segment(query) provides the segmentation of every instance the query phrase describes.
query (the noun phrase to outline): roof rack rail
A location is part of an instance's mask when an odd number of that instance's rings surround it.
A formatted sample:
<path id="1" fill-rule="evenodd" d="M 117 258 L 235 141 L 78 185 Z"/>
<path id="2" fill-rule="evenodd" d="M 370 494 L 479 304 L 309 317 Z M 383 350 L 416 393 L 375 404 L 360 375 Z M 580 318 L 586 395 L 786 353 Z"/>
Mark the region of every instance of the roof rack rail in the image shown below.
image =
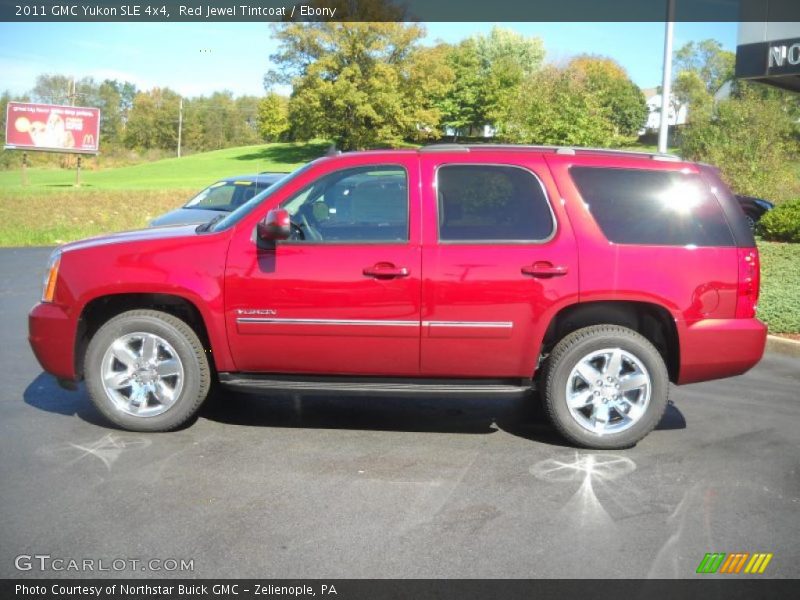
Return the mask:
<path id="1" fill-rule="evenodd" d="M 443 151 L 452 152 L 454 151 L 459 152 L 470 152 L 470 146 L 468 146 L 456 143 L 437 143 L 431 144 L 419 148 L 419 152 L 445 152 Z"/>
<path id="2" fill-rule="evenodd" d="M 465 152 L 487 150 L 531 150 L 552 152 L 562 155 L 574 155 L 584 152 L 618 155 L 645 156 L 655 160 L 670 161 L 674 162 L 682 159 L 678 156 L 673 154 L 630 150 L 573 146 L 541 145 L 490 144 L 474 144 L 466 145 L 454 143 L 443 143 L 441 144 L 433 144 L 420 148 L 420 152 L 454 151 Z"/>

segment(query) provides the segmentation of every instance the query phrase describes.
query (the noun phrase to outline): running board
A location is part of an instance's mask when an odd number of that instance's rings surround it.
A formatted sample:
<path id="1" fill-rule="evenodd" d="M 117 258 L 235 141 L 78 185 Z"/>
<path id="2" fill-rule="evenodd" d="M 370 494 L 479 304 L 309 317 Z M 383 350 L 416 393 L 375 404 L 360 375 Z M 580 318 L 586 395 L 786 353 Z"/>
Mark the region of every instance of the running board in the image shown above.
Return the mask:
<path id="1" fill-rule="evenodd" d="M 415 379 L 347 377 L 311 377 L 238 373 L 218 373 L 221 384 L 243 390 L 260 391 L 266 390 L 304 392 L 318 391 L 375 394 L 517 394 L 528 392 L 534 387 L 530 380 L 514 379 Z"/>

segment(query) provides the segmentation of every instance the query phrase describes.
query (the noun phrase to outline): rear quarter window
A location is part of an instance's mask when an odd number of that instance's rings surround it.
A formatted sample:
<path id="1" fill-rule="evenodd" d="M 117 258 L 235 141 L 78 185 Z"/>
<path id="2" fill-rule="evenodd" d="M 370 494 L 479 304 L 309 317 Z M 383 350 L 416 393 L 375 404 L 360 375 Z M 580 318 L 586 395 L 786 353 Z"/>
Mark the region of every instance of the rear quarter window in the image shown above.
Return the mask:
<path id="1" fill-rule="evenodd" d="M 570 174 L 591 214 L 609 241 L 620 244 L 694 246 L 735 246 L 733 236 L 719 202 L 699 175 L 674 171 L 589 167 L 575 166 L 570 169 Z"/>

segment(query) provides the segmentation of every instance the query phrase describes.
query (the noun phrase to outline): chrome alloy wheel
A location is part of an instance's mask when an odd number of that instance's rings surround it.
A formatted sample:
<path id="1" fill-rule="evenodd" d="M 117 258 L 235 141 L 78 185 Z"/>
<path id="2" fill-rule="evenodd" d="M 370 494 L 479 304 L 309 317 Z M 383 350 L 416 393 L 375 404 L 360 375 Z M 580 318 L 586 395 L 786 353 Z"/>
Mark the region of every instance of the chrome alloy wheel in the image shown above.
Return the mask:
<path id="1" fill-rule="evenodd" d="M 149 417 L 159 415 L 167 411 L 179 397 L 184 384 L 184 369 L 177 352 L 164 338 L 150 333 L 134 332 L 118 337 L 107 349 L 102 360 L 102 384 L 105 392 L 116 408 L 129 415 L 140 417 Z"/>
<path id="2" fill-rule="evenodd" d="M 632 354 L 617 347 L 594 351 L 580 359 L 568 376 L 566 388 L 566 399 L 570 414 L 577 423 L 587 430 L 598 435 L 617 433 L 627 430 L 639 421 L 645 413 L 651 398 L 652 386 L 651 378 L 642 361 Z"/>

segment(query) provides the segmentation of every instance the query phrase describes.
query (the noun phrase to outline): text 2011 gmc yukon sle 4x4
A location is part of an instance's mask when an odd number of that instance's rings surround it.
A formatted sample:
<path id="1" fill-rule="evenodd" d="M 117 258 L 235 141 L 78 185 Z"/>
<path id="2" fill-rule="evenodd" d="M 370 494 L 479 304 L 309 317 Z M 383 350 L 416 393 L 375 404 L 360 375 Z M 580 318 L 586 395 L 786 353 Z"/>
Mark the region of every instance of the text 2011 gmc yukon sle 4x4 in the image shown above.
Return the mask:
<path id="1" fill-rule="evenodd" d="M 302 168 L 221 220 L 204 225 L 121 233 L 65 245 L 51 255 L 42 300 L 30 313 L 30 342 L 42 367 L 65 383 L 83 378 L 94 404 L 110 421 L 131 430 L 156 431 L 178 427 L 194 415 L 215 383 L 251 389 L 332 390 L 369 393 L 513 393 L 536 387 L 556 428 L 575 445 L 615 449 L 635 444 L 656 426 L 667 405 L 669 381 L 682 384 L 741 374 L 760 361 L 767 330 L 754 316 L 759 289 L 759 255 L 741 209 L 714 169 L 667 156 L 569 148 L 435 146 L 417 151 L 377 151 L 325 157 Z"/>

